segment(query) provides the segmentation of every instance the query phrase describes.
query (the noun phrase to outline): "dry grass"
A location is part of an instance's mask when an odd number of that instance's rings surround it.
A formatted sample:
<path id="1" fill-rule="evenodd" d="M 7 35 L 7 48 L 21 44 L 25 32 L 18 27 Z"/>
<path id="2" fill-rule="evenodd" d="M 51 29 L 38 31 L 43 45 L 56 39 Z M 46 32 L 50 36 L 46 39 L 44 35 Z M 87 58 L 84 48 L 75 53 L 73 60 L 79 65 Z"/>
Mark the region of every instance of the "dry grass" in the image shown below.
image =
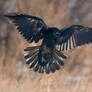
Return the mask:
<path id="1" fill-rule="evenodd" d="M 92 0 L 6 0 L 1 0 L 0 3 L 0 52 L 0 92 L 92 92 L 92 53 L 91 48 L 92 50 L 92 45 L 86 45 L 79 48 L 73 49 L 74 50 L 63 52 L 70 56 L 65 62 L 65 66 L 60 68 L 62 69 L 61 70 L 56 72 L 57 73 L 47 75 L 45 74 L 41 74 L 35 73 L 31 70 L 28 69 L 24 62 L 25 62 L 23 55 L 24 53 L 23 48 L 29 45 L 17 32 L 14 28 L 13 25 L 10 25 L 8 20 L 7 20 L 2 16 L 3 14 L 4 13 L 17 11 L 20 12 L 39 16 L 43 18 L 46 23 L 50 26 L 55 26 L 60 28 L 66 25 L 73 24 L 80 24 L 92 27 L 92 10 L 91 8 L 92 4 Z M 31 44 L 34 45 L 36 44 Z"/>

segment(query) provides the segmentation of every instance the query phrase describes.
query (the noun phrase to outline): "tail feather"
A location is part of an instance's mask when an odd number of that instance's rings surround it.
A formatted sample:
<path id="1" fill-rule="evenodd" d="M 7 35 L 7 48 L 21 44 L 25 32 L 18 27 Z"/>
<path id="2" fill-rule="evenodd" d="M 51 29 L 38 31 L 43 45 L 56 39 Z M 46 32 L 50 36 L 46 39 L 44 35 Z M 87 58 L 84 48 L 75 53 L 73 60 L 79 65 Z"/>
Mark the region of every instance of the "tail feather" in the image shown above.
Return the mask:
<path id="1" fill-rule="evenodd" d="M 54 63 L 50 65 L 50 68 L 53 74 L 56 70 L 54 64 Z"/>
<path id="2" fill-rule="evenodd" d="M 53 63 L 57 71 L 58 70 L 60 69 L 60 64 L 59 66 L 56 62 L 54 63 Z"/>
<path id="3" fill-rule="evenodd" d="M 30 52 L 34 50 L 39 49 L 40 46 L 35 46 L 33 47 L 27 47 L 23 50 L 26 51 L 30 51 Z"/>
<path id="4" fill-rule="evenodd" d="M 49 68 L 47 64 L 45 67 L 45 71 L 48 75 L 50 72 L 50 66 Z"/>
<path id="5" fill-rule="evenodd" d="M 38 57 L 36 57 L 33 61 L 29 68 L 33 68 L 38 61 Z"/>
<path id="6" fill-rule="evenodd" d="M 38 72 L 40 73 L 44 73 L 44 70 L 42 66 L 40 66 Z"/>
<path id="7" fill-rule="evenodd" d="M 67 56 L 66 56 L 62 53 L 61 52 L 56 50 L 56 54 L 61 57 L 65 59 L 67 59 Z"/>
<path id="8" fill-rule="evenodd" d="M 54 64 L 52 63 L 54 63 L 54 59 L 52 57 L 51 60 L 49 63 L 49 68 L 52 73 L 54 73 L 56 69 L 55 68 Z"/>
<path id="9" fill-rule="evenodd" d="M 56 59 L 59 65 L 60 64 L 62 67 L 64 64 L 64 62 L 60 59 L 59 58 L 59 57 L 54 54 L 54 59 Z"/>
<path id="10" fill-rule="evenodd" d="M 31 52 L 29 52 L 26 56 L 25 54 L 24 58 L 27 59 L 31 57 L 37 53 L 38 51 L 39 50 L 35 50 Z"/>
<path id="11" fill-rule="evenodd" d="M 25 57 L 26 60 L 27 58 L 26 64 L 27 64 L 30 66 L 28 67 L 32 69 L 36 72 L 42 73 L 46 72 L 48 74 L 52 72 L 53 73 L 57 70 L 59 70 L 61 66 L 65 65 L 64 64 L 63 59 L 66 59 L 68 57 L 66 56 L 62 53 L 58 51 L 53 51 L 53 53 L 51 53 L 43 54 L 45 53 L 41 50 L 39 53 L 39 47 L 37 46 L 33 47 L 28 47 L 23 51 L 27 51 L 28 53 Z"/>
<path id="12" fill-rule="evenodd" d="M 37 72 L 39 68 L 39 64 L 37 63 L 38 64 L 34 67 L 34 71 Z"/>
<path id="13" fill-rule="evenodd" d="M 34 53 L 36 54 L 34 55 L 27 61 L 26 60 L 26 64 L 29 64 L 34 61 L 34 60 L 38 55 L 38 53 Z"/>

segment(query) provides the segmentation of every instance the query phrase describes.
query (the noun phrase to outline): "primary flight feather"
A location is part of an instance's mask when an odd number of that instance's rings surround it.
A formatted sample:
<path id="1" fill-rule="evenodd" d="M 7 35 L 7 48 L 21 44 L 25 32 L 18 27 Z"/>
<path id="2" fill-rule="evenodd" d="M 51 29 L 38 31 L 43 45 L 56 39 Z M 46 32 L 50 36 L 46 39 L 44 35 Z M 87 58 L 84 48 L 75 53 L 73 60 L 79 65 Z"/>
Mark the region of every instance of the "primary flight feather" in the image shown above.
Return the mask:
<path id="1" fill-rule="evenodd" d="M 67 58 L 62 52 L 64 50 L 68 50 L 85 44 L 92 43 L 92 28 L 87 27 L 80 25 L 72 25 L 68 27 L 65 27 L 61 29 L 59 29 L 55 27 L 47 27 L 47 26 L 41 18 L 34 16 L 24 14 L 14 13 L 8 13 L 10 14 L 6 14 L 5 17 L 8 17 L 15 25 L 19 31 L 22 36 L 30 43 L 32 43 L 34 41 L 36 43 L 40 40 L 42 40 L 42 42 L 40 46 L 28 47 L 23 50 L 28 52 L 28 54 L 24 57 L 26 60 L 26 64 L 28 64 L 30 68 L 31 68 L 36 72 L 42 73 L 46 72 L 48 75 L 50 72 L 54 73 L 55 71 L 60 69 L 60 67 L 64 65 L 64 64 L 63 60 Z"/>

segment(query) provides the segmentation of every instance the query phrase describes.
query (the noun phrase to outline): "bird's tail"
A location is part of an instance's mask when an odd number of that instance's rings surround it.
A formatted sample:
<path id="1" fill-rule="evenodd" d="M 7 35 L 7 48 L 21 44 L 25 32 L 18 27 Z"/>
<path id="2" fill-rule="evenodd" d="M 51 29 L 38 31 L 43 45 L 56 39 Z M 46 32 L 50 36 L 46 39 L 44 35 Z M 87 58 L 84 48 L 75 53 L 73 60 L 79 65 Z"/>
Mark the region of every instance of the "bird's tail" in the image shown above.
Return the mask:
<path id="1" fill-rule="evenodd" d="M 64 64 L 63 60 L 67 58 L 67 56 L 66 56 L 62 53 L 59 51 L 54 51 L 52 54 L 52 56 L 49 61 L 46 65 L 45 68 L 47 74 L 51 73 L 50 72 L 54 73 L 56 70 L 60 70 L 61 66 L 64 66 Z"/>
<path id="2" fill-rule="evenodd" d="M 27 47 L 23 50 L 27 52 L 27 53 L 24 57 L 26 60 L 26 64 L 29 65 L 29 68 L 32 68 L 36 71 L 35 65 L 38 65 L 38 57 L 39 47 L 41 46 L 36 46 L 32 47 Z"/>
<path id="3" fill-rule="evenodd" d="M 55 71 L 60 69 L 60 67 L 64 65 L 63 59 L 64 59 L 68 58 L 62 53 L 58 51 L 54 51 L 53 53 L 43 55 L 43 50 L 41 53 L 39 49 L 41 47 L 40 46 L 36 46 L 32 47 L 28 47 L 23 50 L 29 53 L 23 57 L 26 59 L 26 64 L 30 65 L 29 66 L 29 68 L 31 68 L 36 72 L 42 73 L 46 72 L 48 75 L 50 72 L 54 73 Z"/>

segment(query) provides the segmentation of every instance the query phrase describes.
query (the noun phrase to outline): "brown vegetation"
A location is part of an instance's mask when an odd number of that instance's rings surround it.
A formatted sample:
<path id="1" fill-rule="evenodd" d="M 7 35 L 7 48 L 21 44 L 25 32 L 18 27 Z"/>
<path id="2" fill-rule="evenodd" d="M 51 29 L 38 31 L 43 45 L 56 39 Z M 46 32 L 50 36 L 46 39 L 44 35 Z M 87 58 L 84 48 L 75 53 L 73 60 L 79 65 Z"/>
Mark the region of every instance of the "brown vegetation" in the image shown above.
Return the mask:
<path id="1" fill-rule="evenodd" d="M 65 66 L 60 68 L 62 69 L 61 70 L 56 72 L 57 73 L 47 75 L 45 74 L 40 74 L 36 73 L 31 70 L 29 70 L 25 64 L 25 59 L 24 61 L 23 55 L 24 53 L 23 48 L 29 45 L 19 34 L 14 27 L 8 20 L 3 17 L 4 12 L 5 13 L 12 12 L 19 12 L 34 15 L 39 16 L 46 22 L 48 26 L 55 26 L 59 28 L 72 24 L 81 24 L 87 26 L 92 27 L 92 10 L 91 8 L 92 4 L 92 0 L 0 0 L 0 92 L 92 92 L 92 49 L 92 45 L 86 45 L 69 51 L 63 52 L 70 56 L 69 57 L 65 62 Z"/>

